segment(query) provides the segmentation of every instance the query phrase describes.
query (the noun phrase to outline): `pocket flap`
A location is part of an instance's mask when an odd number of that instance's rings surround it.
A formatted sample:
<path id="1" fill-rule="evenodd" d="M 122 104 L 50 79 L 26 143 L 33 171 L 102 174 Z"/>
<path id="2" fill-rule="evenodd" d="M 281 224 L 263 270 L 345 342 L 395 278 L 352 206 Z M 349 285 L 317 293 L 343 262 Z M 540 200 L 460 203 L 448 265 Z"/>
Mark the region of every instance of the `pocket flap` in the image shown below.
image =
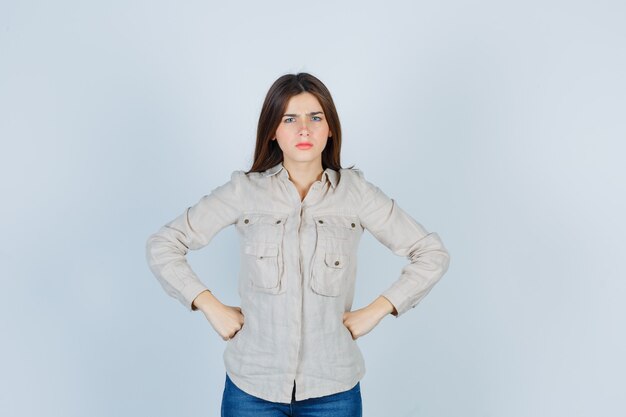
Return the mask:
<path id="1" fill-rule="evenodd" d="M 246 213 L 239 219 L 239 223 L 244 227 L 251 226 L 255 224 L 276 225 L 274 226 L 284 225 L 285 222 L 288 216 L 286 214 L 278 213 L 269 213 L 249 212 L 251 213 Z"/>
<path id="2" fill-rule="evenodd" d="M 329 214 L 313 216 L 315 223 L 318 227 L 341 227 L 354 230 L 359 225 L 358 218 L 355 216 L 347 215 Z"/>
<path id="3" fill-rule="evenodd" d="M 264 243 L 246 243 L 244 247 L 244 253 L 258 257 L 256 258 L 269 257 L 276 257 L 278 254 L 278 247 L 276 244 Z"/>
<path id="4" fill-rule="evenodd" d="M 346 263 L 347 263 L 348 259 L 348 255 L 344 254 L 334 253 L 330 252 L 326 252 L 324 259 L 326 266 L 334 268 L 343 268 Z"/>

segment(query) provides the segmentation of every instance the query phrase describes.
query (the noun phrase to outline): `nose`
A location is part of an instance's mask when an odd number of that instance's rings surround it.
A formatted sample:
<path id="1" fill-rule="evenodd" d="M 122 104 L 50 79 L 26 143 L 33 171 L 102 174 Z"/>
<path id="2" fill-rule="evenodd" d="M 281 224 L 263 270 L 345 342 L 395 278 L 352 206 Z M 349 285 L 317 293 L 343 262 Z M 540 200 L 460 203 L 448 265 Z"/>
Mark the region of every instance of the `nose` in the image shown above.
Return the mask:
<path id="1" fill-rule="evenodd" d="M 303 118 L 302 122 L 300 126 L 300 135 L 303 136 L 309 136 L 309 127 L 306 118 Z"/>

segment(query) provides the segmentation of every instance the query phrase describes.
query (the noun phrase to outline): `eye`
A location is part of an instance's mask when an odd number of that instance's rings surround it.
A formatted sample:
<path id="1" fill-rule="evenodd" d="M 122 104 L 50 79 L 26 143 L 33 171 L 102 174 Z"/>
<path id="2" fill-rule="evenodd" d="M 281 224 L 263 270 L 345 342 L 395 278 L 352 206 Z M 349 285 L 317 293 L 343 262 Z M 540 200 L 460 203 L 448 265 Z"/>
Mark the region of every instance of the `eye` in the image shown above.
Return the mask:
<path id="1" fill-rule="evenodd" d="M 313 119 L 317 121 L 321 121 L 322 119 L 321 117 L 317 116 L 313 116 Z"/>
<path id="2" fill-rule="evenodd" d="M 292 120 L 295 118 L 291 117 L 290 117 L 286 119 L 285 118 L 284 122 L 288 123 L 292 123 L 288 120 Z"/>

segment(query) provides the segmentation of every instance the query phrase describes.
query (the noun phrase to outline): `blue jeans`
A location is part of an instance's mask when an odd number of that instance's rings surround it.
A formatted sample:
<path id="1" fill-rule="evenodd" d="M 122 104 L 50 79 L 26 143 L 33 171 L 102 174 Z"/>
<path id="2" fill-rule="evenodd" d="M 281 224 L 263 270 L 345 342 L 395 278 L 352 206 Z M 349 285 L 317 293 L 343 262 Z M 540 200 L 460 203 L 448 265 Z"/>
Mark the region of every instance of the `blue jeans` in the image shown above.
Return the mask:
<path id="1" fill-rule="evenodd" d="M 321 397 L 311 398 L 299 401 L 295 401 L 295 386 L 292 395 L 291 404 L 268 401 L 251 395 L 238 388 L 226 373 L 226 379 L 221 408 L 221 417 L 331 417 L 362 417 L 362 401 L 359 382 L 349 390 Z"/>

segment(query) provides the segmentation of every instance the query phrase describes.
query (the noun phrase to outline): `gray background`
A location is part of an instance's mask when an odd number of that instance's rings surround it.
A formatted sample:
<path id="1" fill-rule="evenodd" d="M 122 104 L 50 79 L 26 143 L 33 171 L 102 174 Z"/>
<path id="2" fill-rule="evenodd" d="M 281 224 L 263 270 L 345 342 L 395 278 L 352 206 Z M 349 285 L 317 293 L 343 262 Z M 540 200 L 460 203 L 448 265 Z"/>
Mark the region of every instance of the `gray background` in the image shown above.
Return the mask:
<path id="1" fill-rule="evenodd" d="M 275 79 L 286 72 L 308 71 L 320 78 L 333 93 L 344 130 L 343 165 L 355 165 L 428 229 L 439 233 L 452 255 L 450 270 L 422 303 L 401 318 L 386 317 L 373 331 L 358 340 L 368 369 L 362 383 L 364 416 L 503 417 L 626 415 L 623 399 L 626 372 L 624 323 L 626 291 L 624 257 L 626 90 L 626 7 L 619 1 L 276 2 L 124 1 L 5 1 L 0 2 L 0 180 L 1 192 L 0 413 L 5 416 L 218 416 L 224 380 L 222 353 L 225 345 L 199 312 L 190 313 L 164 292 L 149 271 L 143 254 L 146 237 L 228 179 L 233 170 L 250 168 L 257 119 L 265 93 Z M 204 249 L 188 255 L 192 267 L 225 304 L 237 305 L 237 235 L 228 227 Z M 396 279 L 404 262 L 366 233 L 361 243 L 355 309 L 367 305 Z"/>

